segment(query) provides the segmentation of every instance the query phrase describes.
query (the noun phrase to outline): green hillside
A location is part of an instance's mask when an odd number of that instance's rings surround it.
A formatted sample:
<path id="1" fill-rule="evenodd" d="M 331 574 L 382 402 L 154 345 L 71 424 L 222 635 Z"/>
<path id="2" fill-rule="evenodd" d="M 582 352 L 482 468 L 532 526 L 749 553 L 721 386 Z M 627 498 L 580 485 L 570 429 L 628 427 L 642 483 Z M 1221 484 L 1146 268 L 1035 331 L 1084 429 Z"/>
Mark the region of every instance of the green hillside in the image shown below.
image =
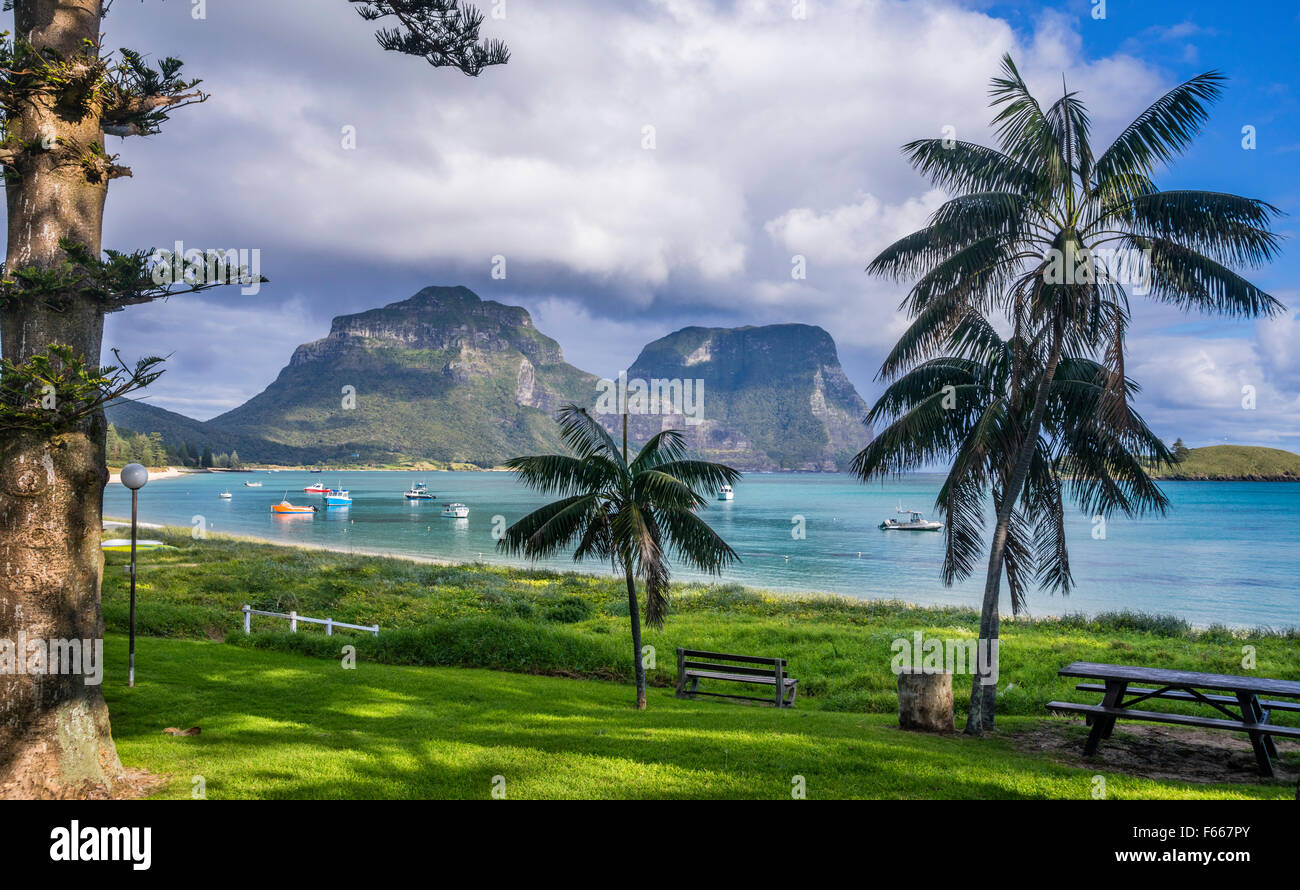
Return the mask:
<path id="1" fill-rule="evenodd" d="M 268 445 L 249 454 L 298 455 L 298 463 L 352 459 L 373 463 L 401 463 L 421 460 L 470 462 L 487 468 L 515 455 L 560 447 L 553 413 L 566 401 L 591 401 L 597 378 L 565 363 L 558 343 L 535 330 L 525 309 L 482 300 L 465 288 L 430 287 L 403 301 L 375 310 L 334 318 L 328 337 L 299 347 L 272 385 L 248 402 L 206 424 L 233 439 L 260 438 Z"/>
<path id="2" fill-rule="evenodd" d="M 1179 479 L 1205 479 L 1214 480 L 1261 479 L 1300 480 L 1300 455 L 1280 449 L 1252 446 L 1230 445 L 1216 445 L 1190 450 L 1174 470 L 1164 474 L 1164 478 Z"/>

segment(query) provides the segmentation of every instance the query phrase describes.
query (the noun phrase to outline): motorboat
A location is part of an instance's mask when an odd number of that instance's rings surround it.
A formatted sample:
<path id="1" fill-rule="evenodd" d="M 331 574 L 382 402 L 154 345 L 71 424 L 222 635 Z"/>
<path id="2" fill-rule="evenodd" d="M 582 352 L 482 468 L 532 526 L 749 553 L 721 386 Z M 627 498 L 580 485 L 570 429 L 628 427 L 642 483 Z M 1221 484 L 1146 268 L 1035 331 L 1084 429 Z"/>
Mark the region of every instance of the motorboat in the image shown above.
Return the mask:
<path id="1" fill-rule="evenodd" d="M 220 499 L 231 499 L 233 494 L 229 491 L 223 491 L 218 494 Z"/>
<path id="2" fill-rule="evenodd" d="M 918 511 L 904 509 L 900 507 L 896 512 L 909 518 L 902 521 L 888 517 L 878 527 L 883 530 L 904 530 L 927 531 L 937 531 L 943 529 L 943 523 L 926 519 L 922 513 Z"/>
<path id="3" fill-rule="evenodd" d="M 328 494 L 332 489 L 327 485 L 319 483 L 315 483 L 303 489 L 304 493 L 322 494 Z"/>
<path id="4" fill-rule="evenodd" d="M 428 491 L 427 484 L 423 482 L 414 482 L 411 487 L 404 493 L 404 497 L 408 500 L 433 500 L 436 496 Z"/>
<path id="5" fill-rule="evenodd" d="M 461 503 L 450 503 L 445 505 L 440 515 L 445 518 L 460 519 L 467 519 L 469 515 L 469 507 Z"/>
<path id="6" fill-rule="evenodd" d="M 720 488 L 717 495 L 718 500 L 728 501 L 734 499 L 734 491 L 732 486 L 724 484 Z"/>
<path id="7" fill-rule="evenodd" d="M 348 491 L 340 487 L 328 490 L 324 497 L 325 505 L 331 507 L 339 507 L 351 505 L 352 501 Z"/>
<path id="8" fill-rule="evenodd" d="M 263 483 L 259 481 L 247 481 L 242 484 L 246 487 L 262 487 Z"/>
<path id="9" fill-rule="evenodd" d="M 309 505 L 307 506 L 299 506 L 293 505 L 286 500 L 276 504 L 272 505 L 270 509 L 273 513 L 285 515 L 296 515 L 311 514 L 317 512 L 317 507 Z"/>

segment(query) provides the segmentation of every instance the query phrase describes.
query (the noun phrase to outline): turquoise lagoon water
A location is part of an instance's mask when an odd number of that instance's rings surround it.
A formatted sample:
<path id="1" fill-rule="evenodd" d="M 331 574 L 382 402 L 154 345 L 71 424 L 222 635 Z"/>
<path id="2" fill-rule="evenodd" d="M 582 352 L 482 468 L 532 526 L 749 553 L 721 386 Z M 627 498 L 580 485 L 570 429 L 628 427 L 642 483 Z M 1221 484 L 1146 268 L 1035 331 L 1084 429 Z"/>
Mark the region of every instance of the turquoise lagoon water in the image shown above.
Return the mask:
<path id="1" fill-rule="evenodd" d="M 1030 614 L 1094 613 L 1122 609 L 1176 614 L 1198 625 L 1300 627 L 1300 483 L 1166 483 L 1172 508 L 1164 518 L 1111 518 L 1099 539 L 1089 518 L 1077 512 L 1069 518 L 1069 543 L 1076 588 L 1068 597 L 1035 592 L 1030 597 Z M 464 561 L 525 564 L 497 554 L 492 534 L 495 516 L 511 523 L 545 501 L 517 484 L 512 473 L 436 472 L 413 476 L 410 472 L 258 473 L 198 474 L 152 482 L 141 493 L 140 520 L 189 527 L 200 515 L 209 531 L 360 551 Z M 899 506 L 930 512 L 942 478 L 919 474 L 902 480 L 864 485 L 842 474 L 757 474 L 743 477 L 733 502 L 713 502 L 701 514 L 739 554 L 742 562 L 727 570 L 722 580 L 775 590 L 828 592 L 866 598 L 895 598 L 915 603 L 978 606 L 982 590 L 978 578 L 947 589 L 939 579 L 942 534 L 878 530 L 877 525 Z M 275 516 L 268 509 L 286 495 L 295 504 L 322 503 L 301 489 L 317 481 L 348 487 L 355 503 L 306 516 Z M 129 517 L 129 491 L 112 484 L 105 490 L 105 516 Z M 407 502 L 400 494 L 417 478 L 428 483 L 437 500 Z M 468 521 L 440 518 L 442 503 L 460 501 L 471 507 Z M 542 565 L 572 570 L 571 560 L 557 560 Z M 694 573 L 678 568 L 673 577 L 695 579 Z M 806 536 L 793 537 L 800 516 Z M 247 480 L 262 481 L 263 488 L 245 488 Z M 233 492 L 230 500 L 217 498 L 223 489 Z M 578 567 L 599 573 L 601 565 Z"/>

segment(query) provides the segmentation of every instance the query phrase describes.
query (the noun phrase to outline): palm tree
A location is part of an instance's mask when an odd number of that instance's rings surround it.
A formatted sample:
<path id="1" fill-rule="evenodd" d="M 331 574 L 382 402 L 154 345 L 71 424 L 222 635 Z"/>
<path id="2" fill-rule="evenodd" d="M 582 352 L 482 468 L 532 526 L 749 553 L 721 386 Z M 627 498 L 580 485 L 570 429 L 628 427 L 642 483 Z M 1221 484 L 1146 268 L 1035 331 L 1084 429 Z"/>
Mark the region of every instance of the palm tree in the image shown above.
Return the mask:
<path id="1" fill-rule="evenodd" d="M 1276 255 L 1280 238 L 1270 228 L 1278 209 L 1262 201 L 1210 191 L 1159 191 L 1151 177 L 1186 148 L 1207 118 L 1207 105 L 1219 96 L 1224 76 L 1214 71 L 1196 76 L 1165 94 L 1137 117 L 1100 156 L 1092 152 L 1089 114 L 1076 93 L 1067 91 L 1045 111 L 1030 92 L 1009 55 L 990 89 L 999 148 L 937 139 L 914 141 L 903 148 L 913 165 L 940 187 L 958 194 L 935 211 L 927 226 L 887 247 L 867 268 L 871 273 L 916 282 L 903 304 L 915 319 L 881 367 L 886 380 L 940 353 L 970 312 L 1007 318 L 1015 327 L 1012 345 L 1042 343 L 1042 350 L 1012 357 L 1017 366 L 1009 381 L 1012 386 L 1027 385 L 1025 422 L 1010 426 L 998 446 L 1010 457 L 990 550 L 980 622 L 980 639 L 996 640 L 1001 576 L 1012 553 L 1011 527 L 1018 503 L 1023 504 L 1053 384 L 1064 356 L 1096 356 L 1107 376 L 1098 409 L 1115 429 L 1132 420 L 1127 401 L 1132 391 L 1124 370 L 1129 301 L 1127 288 L 1183 309 L 1239 317 L 1272 316 L 1284 307 L 1232 268 L 1261 266 Z M 992 723 L 994 691 L 975 676 L 967 731 L 977 734 Z"/>
<path id="2" fill-rule="evenodd" d="M 625 575 L 631 624 L 638 709 L 646 708 L 645 676 L 641 642 L 641 620 L 635 580 L 640 577 L 646 594 L 645 622 L 661 629 L 668 610 L 669 553 L 691 566 L 714 575 L 739 557 L 693 510 L 709 501 L 707 492 L 738 481 L 741 473 L 724 465 L 687 458 L 683 433 L 668 429 L 652 437 L 629 462 L 626 413 L 623 418 L 623 440 L 621 450 L 609 433 L 584 409 L 568 404 L 559 414 L 562 441 L 573 454 L 518 457 L 506 462 L 523 484 L 541 493 L 561 495 L 561 499 L 534 511 L 508 528 L 498 546 L 505 551 L 534 559 L 556 555 L 571 548 L 575 562 L 591 557 L 604 561 Z"/>
<path id="3" fill-rule="evenodd" d="M 947 336 L 944 355 L 920 363 L 890 384 L 866 419 L 881 431 L 855 459 L 851 470 L 864 480 L 901 474 L 943 461 L 950 465 L 935 505 L 946 518 L 942 577 L 948 585 L 970 576 L 984 547 L 985 503 L 990 492 L 996 509 L 1004 503 L 1017 456 L 1010 446 L 1023 441 L 1032 406 L 1025 394 L 1038 392 L 1038 380 L 1016 379 L 1024 367 L 1044 376 L 1043 342 L 1004 340 L 984 316 L 971 312 Z M 1110 371 L 1091 358 L 1068 355 L 1061 357 L 1047 391 L 1040 436 L 1036 438 L 1018 507 L 1011 512 L 1004 565 L 1014 609 L 1023 608 L 1029 583 L 1065 594 L 1073 585 L 1064 527 L 1065 501 L 1072 498 L 1087 515 L 1163 513 L 1168 501 L 1147 472 L 1173 463 L 1173 455 L 1131 407 L 1119 422 L 1103 408 L 1109 398 Z M 1129 396 L 1139 389 L 1135 382 L 1123 383 Z M 1022 361 L 1024 356 L 1038 356 L 1038 363 Z"/>

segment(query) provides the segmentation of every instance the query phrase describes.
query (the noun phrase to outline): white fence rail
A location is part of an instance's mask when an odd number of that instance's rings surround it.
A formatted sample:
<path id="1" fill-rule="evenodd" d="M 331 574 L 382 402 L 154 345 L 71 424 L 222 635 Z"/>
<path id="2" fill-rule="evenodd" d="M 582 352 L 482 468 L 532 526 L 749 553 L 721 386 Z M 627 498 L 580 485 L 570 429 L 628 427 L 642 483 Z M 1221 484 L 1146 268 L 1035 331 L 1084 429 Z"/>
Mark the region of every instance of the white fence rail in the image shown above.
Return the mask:
<path id="1" fill-rule="evenodd" d="M 379 625 L 363 626 L 337 621 L 330 618 L 322 619 L 302 616 L 293 611 L 286 614 L 252 609 L 250 605 L 245 604 L 241 611 L 243 615 L 243 628 L 245 633 L 251 633 L 251 616 L 255 615 L 285 619 L 289 620 L 291 632 L 297 633 L 297 622 L 304 622 L 323 625 L 327 635 L 332 635 L 335 628 L 365 631 L 377 637 L 379 633 Z"/>

